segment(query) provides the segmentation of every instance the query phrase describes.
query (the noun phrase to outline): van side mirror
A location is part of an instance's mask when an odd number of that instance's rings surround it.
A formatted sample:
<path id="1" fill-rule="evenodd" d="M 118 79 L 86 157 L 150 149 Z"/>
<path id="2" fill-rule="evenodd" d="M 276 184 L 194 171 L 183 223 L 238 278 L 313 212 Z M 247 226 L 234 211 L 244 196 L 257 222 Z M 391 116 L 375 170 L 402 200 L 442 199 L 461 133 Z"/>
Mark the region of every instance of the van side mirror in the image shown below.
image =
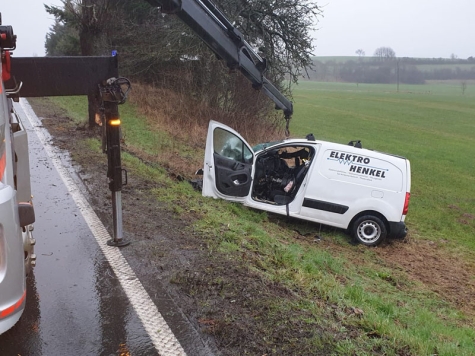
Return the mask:
<path id="1" fill-rule="evenodd" d="M 19 203 L 18 206 L 19 217 L 20 225 L 21 227 L 25 227 L 35 222 L 35 215 L 33 205 L 29 203 Z"/>

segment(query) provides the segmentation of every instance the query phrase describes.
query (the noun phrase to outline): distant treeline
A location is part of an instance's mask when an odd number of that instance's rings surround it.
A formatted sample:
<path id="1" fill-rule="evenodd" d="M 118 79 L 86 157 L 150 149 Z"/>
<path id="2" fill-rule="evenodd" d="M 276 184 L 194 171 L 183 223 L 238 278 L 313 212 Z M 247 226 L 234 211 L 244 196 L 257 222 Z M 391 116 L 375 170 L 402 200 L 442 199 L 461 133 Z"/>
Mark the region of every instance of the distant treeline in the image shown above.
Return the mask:
<path id="1" fill-rule="evenodd" d="M 339 57 L 327 58 L 320 60 L 316 57 L 311 68 L 307 68 L 305 79 L 320 81 L 330 81 L 364 83 L 389 83 L 424 84 L 426 80 L 475 80 L 475 57 L 470 57 L 467 59 L 446 59 L 388 58 L 384 59 L 373 57 L 354 57 L 354 59 L 339 60 Z"/>

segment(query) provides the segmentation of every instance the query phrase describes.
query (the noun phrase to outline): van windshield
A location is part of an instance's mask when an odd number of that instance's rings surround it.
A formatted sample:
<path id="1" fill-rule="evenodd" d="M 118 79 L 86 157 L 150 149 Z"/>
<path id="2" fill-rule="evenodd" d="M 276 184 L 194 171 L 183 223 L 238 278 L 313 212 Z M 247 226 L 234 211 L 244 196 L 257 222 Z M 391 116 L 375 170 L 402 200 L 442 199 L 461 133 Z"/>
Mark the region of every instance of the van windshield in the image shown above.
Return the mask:
<path id="1" fill-rule="evenodd" d="M 279 140 L 279 141 L 268 142 L 264 143 L 260 143 L 252 147 L 252 148 L 255 153 L 265 149 L 272 146 L 283 142 L 283 140 Z"/>

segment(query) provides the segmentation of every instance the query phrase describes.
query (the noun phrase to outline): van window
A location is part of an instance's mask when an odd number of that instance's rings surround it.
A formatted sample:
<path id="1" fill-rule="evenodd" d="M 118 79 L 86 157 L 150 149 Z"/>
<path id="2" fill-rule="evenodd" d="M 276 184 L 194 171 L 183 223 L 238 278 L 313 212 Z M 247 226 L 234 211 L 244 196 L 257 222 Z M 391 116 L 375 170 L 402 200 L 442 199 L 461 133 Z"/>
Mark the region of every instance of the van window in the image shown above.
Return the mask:
<path id="1" fill-rule="evenodd" d="M 237 136 L 230 132 L 220 128 L 216 128 L 213 133 L 214 152 L 222 156 L 242 163 L 252 163 L 252 154 L 250 150 L 244 142 Z"/>

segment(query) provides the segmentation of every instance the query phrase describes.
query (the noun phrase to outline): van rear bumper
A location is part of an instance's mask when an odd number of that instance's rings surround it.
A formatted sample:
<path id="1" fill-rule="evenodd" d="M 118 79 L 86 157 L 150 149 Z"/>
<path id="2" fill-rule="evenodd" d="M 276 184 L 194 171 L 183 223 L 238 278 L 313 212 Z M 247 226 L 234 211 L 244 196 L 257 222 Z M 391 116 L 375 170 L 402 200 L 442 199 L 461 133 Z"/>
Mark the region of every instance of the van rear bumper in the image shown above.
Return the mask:
<path id="1" fill-rule="evenodd" d="M 389 222 L 389 236 L 393 238 L 400 239 L 402 239 L 406 237 L 407 233 L 407 228 L 404 222 L 400 221 L 402 222 Z"/>

